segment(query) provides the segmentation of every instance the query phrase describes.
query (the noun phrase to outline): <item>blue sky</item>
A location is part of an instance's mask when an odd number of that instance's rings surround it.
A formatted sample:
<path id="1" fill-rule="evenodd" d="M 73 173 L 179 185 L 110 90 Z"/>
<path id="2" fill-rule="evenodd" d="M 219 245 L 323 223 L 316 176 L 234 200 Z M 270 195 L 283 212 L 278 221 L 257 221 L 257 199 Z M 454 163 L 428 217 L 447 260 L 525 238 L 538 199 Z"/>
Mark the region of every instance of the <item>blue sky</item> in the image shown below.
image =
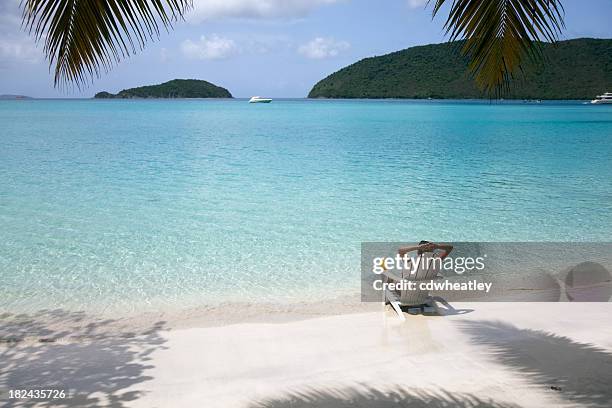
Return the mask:
<path id="1" fill-rule="evenodd" d="M 124 61 L 81 91 L 55 89 L 40 47 L 20 29 L 19 0 L 0 0 L 0 93 L 22 94 L 40 97 L 89 97 L 101 90 L 116 92 L 124 88 L 163 82 L 175 78 L 193 78 L 204 79 L 225 87 L 236 97 L 259 95 L 275 97 L 303 97 L 317 81 L 340 68 L 365 57 L 383 54 L 416 45 L 443 42 L 445 38 L 442 28 L 443 15 L 431 20 L 431 6 L 425 8 L 425 0 L 194 0 L 194 9 L 188 14 L 187 21 L 176 24 L 174 31 L 162 34 L 158 41 L 149 43 L 143 52 Z M 612 39 L 612 0 L 564 0 L 567 27 L 562 38 L 592 37 Z"/>

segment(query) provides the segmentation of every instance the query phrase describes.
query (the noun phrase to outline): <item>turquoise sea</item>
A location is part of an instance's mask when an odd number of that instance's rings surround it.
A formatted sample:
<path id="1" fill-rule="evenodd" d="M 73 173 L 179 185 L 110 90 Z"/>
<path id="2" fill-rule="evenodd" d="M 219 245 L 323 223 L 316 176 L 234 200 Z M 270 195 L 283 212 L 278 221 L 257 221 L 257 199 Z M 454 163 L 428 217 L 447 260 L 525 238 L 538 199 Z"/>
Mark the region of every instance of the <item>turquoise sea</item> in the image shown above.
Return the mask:
<path id="1" fill-rule="evenodd" d="M 612 241 L 612 107 L 573 102 L 532 104 L 490 102 L 277 100 L 268 105 L 250 105 L 243 100 L 112 100 L 30 100 L 0 102 L 0 311 L 25 312 L 46 308 L 122 313 L 234 302 L 287 302 L 318 299 L 358 292 L 361 241 L 460 240 L 481 241 Z"/>

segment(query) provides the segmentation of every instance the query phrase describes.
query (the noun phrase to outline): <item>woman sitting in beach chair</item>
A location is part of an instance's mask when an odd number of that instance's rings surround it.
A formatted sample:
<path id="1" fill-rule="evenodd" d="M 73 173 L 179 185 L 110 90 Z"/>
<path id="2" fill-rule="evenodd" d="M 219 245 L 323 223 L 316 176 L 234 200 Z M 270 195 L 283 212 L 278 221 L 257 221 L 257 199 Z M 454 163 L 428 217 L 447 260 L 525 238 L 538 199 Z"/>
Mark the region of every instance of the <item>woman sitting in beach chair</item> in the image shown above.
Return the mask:
<path id="1" fill-rule="evenodd" d="M 421 241 L 418 246 L 403 247 L 398 250 L 398 254 L 402 257 L 411 252 L 416 252 L 416 257 L 411 257 L 406 268 L 396 272 L 385 271 L 384 275 L 388 281 L 412 281 L 416 282 L 429 281 L 439 278 L 438 273 L 443 259 L 447 257 L 453 249 L 453 246 L 448 244 L 438 244 L 427 241 Z M 435 311 L 435 305 L 427 290 L 423 290 L 417 287 L 411 290 L 407 289 L 398 291 L 385 290 L 385 302 L 389 302 L 399 315 L 403 318 L 401 307 L 406 307 L 410 310 L 415 309 L 430 313 Z"/>

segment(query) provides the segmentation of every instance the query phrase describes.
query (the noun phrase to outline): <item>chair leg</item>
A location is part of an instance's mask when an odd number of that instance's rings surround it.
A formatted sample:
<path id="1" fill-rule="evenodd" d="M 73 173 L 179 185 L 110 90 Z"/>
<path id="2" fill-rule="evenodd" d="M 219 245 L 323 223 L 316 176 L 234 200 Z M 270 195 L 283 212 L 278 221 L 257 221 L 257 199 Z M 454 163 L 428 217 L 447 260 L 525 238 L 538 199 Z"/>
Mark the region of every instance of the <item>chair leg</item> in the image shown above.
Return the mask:
<path id="1" fill-rule="evenodd" d="M 398 302 L 392 301 L 391 304 L 393 308 L 396 312 L 401 321 L 405 321 L 405 317 Z"/>

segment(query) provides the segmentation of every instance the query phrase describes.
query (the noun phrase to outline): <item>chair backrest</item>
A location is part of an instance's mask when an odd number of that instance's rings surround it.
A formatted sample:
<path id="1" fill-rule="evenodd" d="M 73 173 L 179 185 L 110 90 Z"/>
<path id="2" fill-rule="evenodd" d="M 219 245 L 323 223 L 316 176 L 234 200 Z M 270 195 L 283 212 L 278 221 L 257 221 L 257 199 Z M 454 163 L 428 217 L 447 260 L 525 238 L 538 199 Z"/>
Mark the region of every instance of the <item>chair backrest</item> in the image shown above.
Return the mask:
<path id="1" fill-rule="evenodd" d="M 412 258 L 415 265 L 418 260 L 418 267 L 413 275 L 410 270 L 406 270 L 402 273 L 405 280 L 419 282 L 433 280 L 438 274 L 437 263 L 432 260 L 436 257 L 434 253 L 422 253 L 424 254 L 419 254 Z M 429 291 L 416 288 L 415 290 L 402 290 L 400 294 L 400 303 L 403 305 L 419 305 L 424 304 L 429 296 Z"/>

